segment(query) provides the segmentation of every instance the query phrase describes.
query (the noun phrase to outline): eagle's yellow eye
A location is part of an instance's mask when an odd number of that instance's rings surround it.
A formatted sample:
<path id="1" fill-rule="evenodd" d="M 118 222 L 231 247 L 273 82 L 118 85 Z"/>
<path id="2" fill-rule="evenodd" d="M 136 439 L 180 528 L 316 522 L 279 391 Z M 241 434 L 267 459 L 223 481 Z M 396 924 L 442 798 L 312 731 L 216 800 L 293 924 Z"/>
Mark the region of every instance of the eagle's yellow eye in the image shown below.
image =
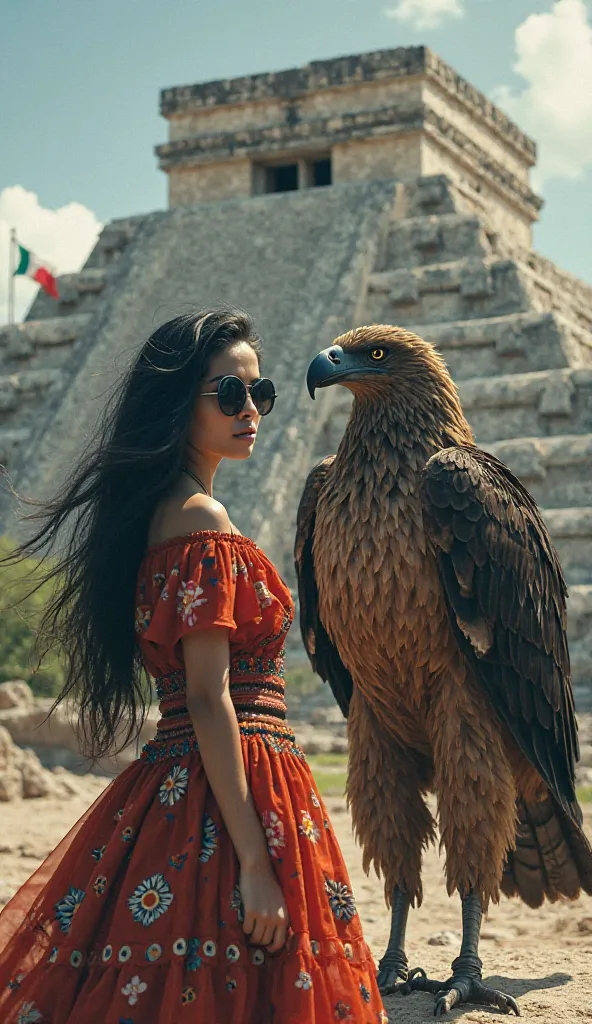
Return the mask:
<path id="1" fill-rule="evenodd" d="M 372 360 L 376 361 L 380 361 L 384 359 L 386 353 L 383 348 L 374 348 L 371 352 L 371 356 Z"/>

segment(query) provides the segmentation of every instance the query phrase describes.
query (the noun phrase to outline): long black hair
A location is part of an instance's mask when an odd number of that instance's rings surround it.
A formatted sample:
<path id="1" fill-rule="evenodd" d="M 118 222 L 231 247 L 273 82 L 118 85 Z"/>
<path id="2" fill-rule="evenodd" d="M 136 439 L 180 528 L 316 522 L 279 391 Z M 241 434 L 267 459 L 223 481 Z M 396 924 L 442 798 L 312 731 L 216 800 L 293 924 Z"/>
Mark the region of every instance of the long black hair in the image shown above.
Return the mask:
<path id="1" fill-rule="evenodd" d="M 54 579 L 53 595 L 44 612 L 35 645 L 40 661 L 52 650 L 65 662 L 65 681 L 51 711 L 67 697 L 75 697 L 79 705 L 79 734 L 82 748 L 94 760 L 120 749 L 137 736 L 147 713 L 148 678 L 139 654 L 134 627 L 137 574 L 146 548 L 149 525 L 155 508 L 178 478 L 198 389 L 213 356 L 238 342 L 246 341 L 261 359 L 261 344 L 250 317 L 240 309 L 225 308 L 180 315 L 160 326 L 143 346 L 133 364 L 116 385 L 98 421 L 97 430 L 58 493 L 46 502 L 14 495 L 36 511 L 19 517 L 23 520 L 41 520 L 43 525 L 34 536 L 20 544 L 1 561 L 13 563 L 42 551 L 41 566 L 63 528 L 67 531 L 67 544 L 34 589 Z"/>

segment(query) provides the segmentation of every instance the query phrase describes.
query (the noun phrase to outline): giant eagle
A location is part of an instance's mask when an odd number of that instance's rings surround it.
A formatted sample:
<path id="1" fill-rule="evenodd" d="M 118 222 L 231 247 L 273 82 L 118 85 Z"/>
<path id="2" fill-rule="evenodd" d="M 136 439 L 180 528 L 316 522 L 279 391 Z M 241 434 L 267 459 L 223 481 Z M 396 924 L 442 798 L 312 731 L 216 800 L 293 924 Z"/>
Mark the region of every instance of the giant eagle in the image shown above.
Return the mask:
<path id="1" fill-rule="evenodd" d="M 592 891 L 592 850 L 584 834 L 575 789 L 575 765 L 579 756 L 566 631 L 566 587 L 557 555 L 534 499 L 519 481 L 497 458 L 477 448 L 444 361 L 431 344 L 402 328 L 382 325 L 354 329 L 314 358 L 307 373 L 309 393 L 340 383 L 354 393 L 351 415 L 337 453 L 323 460 L 309 475 L 299 507 L 295 548 L 302 638 L 314 669 L 330 686 L 348 722 L 349 754 L 347 796 L 367 871 L 372 864 L 383 877 L 392 915 L 390 940 L 378 972 L 382 992 L 424 990 L 435 992 L 437 1017 L 460 1002 L 477 1002 L 520 1014 L 514 998 L 483 985 L 478 943 L 483 910 L 502 893 L 522 898 L 530 907 Z M 410 973 L 404 949 L 408 907 L 421 904 L 421 851 L 435 838 L 435 824 L 424 796 L 431 791 L 437 796 L 439 834 L 446 854 L 447 888 L 462 899 L 463 940 L 448 981 L 429 980 L 420 968 Z"/>

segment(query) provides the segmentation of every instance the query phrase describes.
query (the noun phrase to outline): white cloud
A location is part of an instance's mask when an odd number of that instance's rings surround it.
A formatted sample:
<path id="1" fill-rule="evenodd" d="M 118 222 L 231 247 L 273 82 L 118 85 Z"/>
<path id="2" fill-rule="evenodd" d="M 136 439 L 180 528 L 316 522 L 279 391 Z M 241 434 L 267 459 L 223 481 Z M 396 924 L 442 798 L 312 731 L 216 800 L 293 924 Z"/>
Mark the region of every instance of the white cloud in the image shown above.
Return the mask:
<path id="1" fill-rule="evenodd" d="M 55 210 L 42 207 L 36 194 L 17 185 L 2 189 L 0 196 L 0 324 L 6 323 L 8 315 L 8 260 L 10 228 L 15 227 L 19 242 L 47 263 L 48 267 L 58 274 L 77 271 L 81 268 L 94 245 L 103 226 L 92 211 L 78 202 L 72 202 Z M 21 319 L 29 307 L 38 289 L 38 285 L 30 279 L 18 276 L 15 280 L 15 311 L 17 320 Z"/>
<path id="2" fill-rule="evenodd" d="M 592 30 L 584 0 L 557 0 L 548 13 L 530 15 L 515 31 L 517 59 L 514 69 L 528 83 L 520 93 L 506 86 L 498 88 L 493 98 L 521 127 L 534 137 L 539 145 L 539 166 L 533 177 L 538 188 L 543 181 L 553 178 L 578 178 L 592 163 Z"/>
<path id="3" fill-rule="evenodd" d="M 419 30 L 438 27 L 447 17 L 461 18 L 464 12 L 464 0 L 398 0 L 394 7 L 385 9 L 385 14 L 389 17 L 409 24 L 414 28 Z"/>

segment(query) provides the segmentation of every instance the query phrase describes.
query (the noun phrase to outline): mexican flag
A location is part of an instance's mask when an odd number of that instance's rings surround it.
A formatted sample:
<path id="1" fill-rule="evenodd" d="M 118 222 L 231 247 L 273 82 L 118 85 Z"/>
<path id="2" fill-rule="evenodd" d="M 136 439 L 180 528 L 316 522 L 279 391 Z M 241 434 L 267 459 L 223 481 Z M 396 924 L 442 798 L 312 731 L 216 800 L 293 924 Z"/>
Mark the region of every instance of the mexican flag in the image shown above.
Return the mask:
<path id="1" fill-rule="evenodd" d="M 37 282 L 49 296 L 57 300 L 59 296 L 56 279 L 54 275 L 43 263 L 38 257 L 24 247 L 17 243 L 19 251 L 19 262 L 14 274 L 27 276 Z"/>

